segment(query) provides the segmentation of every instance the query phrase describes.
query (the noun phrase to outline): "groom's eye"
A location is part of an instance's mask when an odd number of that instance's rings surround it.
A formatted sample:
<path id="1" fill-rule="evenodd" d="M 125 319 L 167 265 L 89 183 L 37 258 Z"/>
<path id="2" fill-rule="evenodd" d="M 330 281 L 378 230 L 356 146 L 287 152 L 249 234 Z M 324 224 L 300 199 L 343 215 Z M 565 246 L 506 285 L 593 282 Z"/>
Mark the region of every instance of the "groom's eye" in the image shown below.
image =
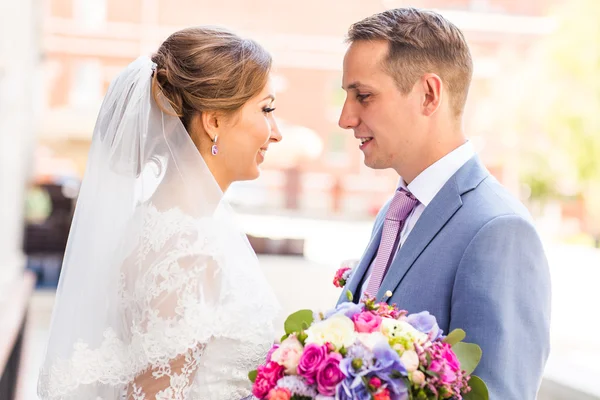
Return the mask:
<path id="1" fill-rule="evenodd" d="M 357 94 L 356 97 L 358 101 L 362 103 L 363 102 L 371 95 L 369 94 Z"/>

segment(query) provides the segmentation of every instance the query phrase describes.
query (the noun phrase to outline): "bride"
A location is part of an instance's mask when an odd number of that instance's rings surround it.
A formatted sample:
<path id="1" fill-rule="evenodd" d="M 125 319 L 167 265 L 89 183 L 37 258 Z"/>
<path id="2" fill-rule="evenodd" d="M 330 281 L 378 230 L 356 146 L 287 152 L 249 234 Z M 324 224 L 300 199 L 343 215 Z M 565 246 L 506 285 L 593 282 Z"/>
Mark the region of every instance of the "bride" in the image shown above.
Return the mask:
<path id="1" fill-rule="evenodd" d="M 80 400 L 167 399 L 237 400 L 252 396 L 247 373 L 263 360 L 274 338 L 273 321 L 279 310 L 275 296 L 258 267 L 257 259 L 244 234 L 236 228 L 223 194 L 233 181 L 256 179 L 268 145 L 282 139 L 273 116 L 274 96 L 270 80 L 271 56 L 259 45 L 220 28 L 200 27 L 179 31 L 168 38 L 152 58 L 139 57 L 112 82 L 98 116 L 86 170 L 65 255 L 45 360 L 40 372 L 38 394 L 43 399 Z"/>

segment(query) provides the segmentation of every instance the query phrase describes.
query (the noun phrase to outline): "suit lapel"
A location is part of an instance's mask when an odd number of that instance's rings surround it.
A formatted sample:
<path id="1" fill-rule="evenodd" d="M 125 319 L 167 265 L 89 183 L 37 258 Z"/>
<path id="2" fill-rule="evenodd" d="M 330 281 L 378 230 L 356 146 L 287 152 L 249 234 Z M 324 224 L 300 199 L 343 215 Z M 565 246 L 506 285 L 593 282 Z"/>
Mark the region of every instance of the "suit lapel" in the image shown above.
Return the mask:
<path id="1" fill-rule="evenodd" d="M 381 218 L 376 224 L 374 228 L 372 237 L 368 246 L 358 265 L 355 268 L 349 281 L 344 289 L 342 294 L 338 300 L 338 304 L 342 302 L 348 301 L 346 293 L 350 291 L 354 297 L 354 302 L 357 303 L 360 299 L 360 286 L 363 281 L 363 277 L 367 272 L 372 261 L 378 249 L 381 237 L 385 218 Z M 384 216 L 389 205 L 382 211 Z"/>
<path id="2" fill-rule="evenodd" d="M 391 264 L 377 295 L 377 299 L 384 300 L 385 293 L 389 290 L 393 292 L 400 284 L 403 278 L 413 265 L 419 256 L 455 213 L 459 210 L 462 205 L 461 195 L 475 188 L 488 174 L 476 155 L 460 169 L 444 186 L 425 209 Z"/>

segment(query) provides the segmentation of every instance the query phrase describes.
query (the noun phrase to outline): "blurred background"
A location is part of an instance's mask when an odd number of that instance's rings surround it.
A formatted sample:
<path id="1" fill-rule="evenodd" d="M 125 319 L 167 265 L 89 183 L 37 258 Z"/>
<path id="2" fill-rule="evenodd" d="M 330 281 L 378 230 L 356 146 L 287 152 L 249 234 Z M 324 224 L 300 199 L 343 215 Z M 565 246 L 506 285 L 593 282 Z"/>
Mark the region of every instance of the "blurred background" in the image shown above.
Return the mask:
<path id="1" fill-rule="evenodd" d="M 36 373 L 43 356 L 58 277 L 78 189 L 84 173 L 95 118 L 108 85 L 118 72 L 141 54 L 151 54 L 170 33 L 187 26 L 203 24 L 224 25 L 263 44 L 274 56 L 278 120 L 285 140 L 270 149 L 259 180 L 234 184 L 227 194 L 285 308 L 282 316 L 300 307 L 327 308 L 334 304 L 339 293 L 331 284 L 333 273 L 343 259 L 359 259 L 369 239 L 374 216 L 396 187 L 397 175 L 392 171 L 376 171 L 366 168 L 353 134 L 336 126 L 345 97 L 341 84 L 342 59 L 346 47 L 342 39 L 351 23 L 388 8 L 412 6 L 436 9 L 464 31 L 474 56 L 474 75 L 464 120 L 466 131 L 490 172 L 530 208 L 546 247 L 553 280 L 552 349 L 539 399 L 599 399 L 600 343 L 594 336 L 600 329 L 597 308 L 600 304 L 600 28 L 600 0 L 261 0 L 125 0 L 0 0 L 0 400 L 35 400 Z"/>

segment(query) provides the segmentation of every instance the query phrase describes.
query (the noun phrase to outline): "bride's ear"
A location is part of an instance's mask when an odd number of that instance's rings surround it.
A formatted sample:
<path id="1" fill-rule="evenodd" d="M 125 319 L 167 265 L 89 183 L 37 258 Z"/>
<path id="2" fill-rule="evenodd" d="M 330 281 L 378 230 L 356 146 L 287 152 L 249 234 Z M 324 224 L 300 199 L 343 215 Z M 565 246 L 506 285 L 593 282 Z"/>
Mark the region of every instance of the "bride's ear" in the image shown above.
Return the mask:
<path id="1" fill-rule="evenodd" d="M 209 137 L 211 141 L 219 134 L 219 129 L 221 120 L 221 116 L 217 112 L 211 111 L 207 111 L 200 113 L 201 125 L 204 131 Z"/>

